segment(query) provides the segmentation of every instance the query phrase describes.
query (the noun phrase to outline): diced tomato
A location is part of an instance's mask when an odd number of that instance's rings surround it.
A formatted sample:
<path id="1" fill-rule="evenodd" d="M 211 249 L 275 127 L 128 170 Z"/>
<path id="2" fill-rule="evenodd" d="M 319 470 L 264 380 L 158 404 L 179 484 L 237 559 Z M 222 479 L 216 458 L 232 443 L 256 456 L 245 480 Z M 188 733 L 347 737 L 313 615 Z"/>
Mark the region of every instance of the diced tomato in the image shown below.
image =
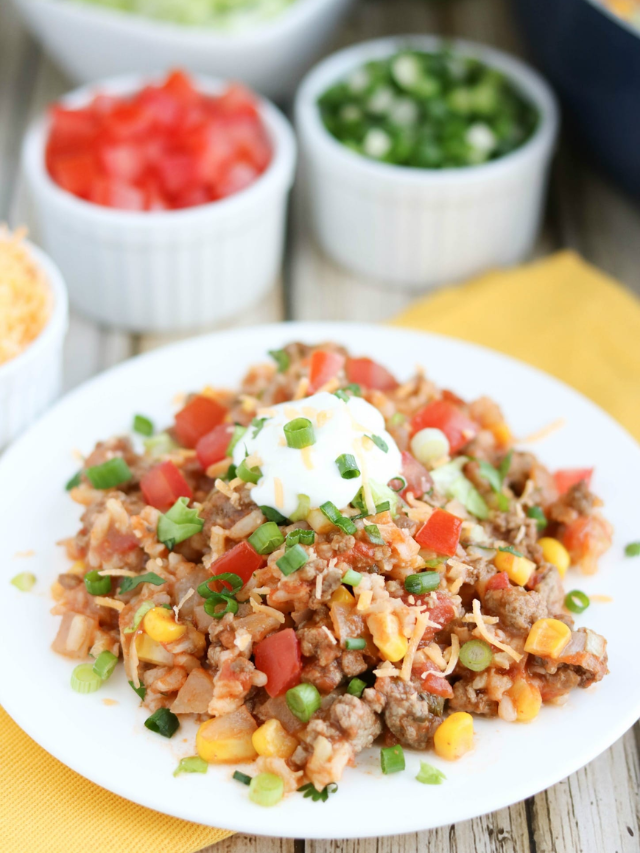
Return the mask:
<path id="1" fill-rule="evenodd" d="M 140 486 L 146 503 L 164 512 L 172 506 L 179 497 L 186 497 L 190 500 L 193 496 L 192 491 L 184 477 L 172 461 L 166 461 L 149 470 L 141 479 Z"/>
<path id="2" fill-rule="evenodd" d="M 553 475 L 554 481 L 560 496 L 583 480 L 589 488 L 594 468 L 586 468 L 584 469 L 564 469 L 556 471 Z"/>
<path id="3" fill-rule="evenodd" d="M 145 193 L 132 184 L 126 182 L 113 179 L 99 177 L 94 180 L 87 199 L 101 205 L 131 211 L 140 211 L 144 209 L 145 203 Z"/>
<path id="4" fill-rule="evenodd" d="M 57 184 L 72 194 L 85 198 L 89 197 L 94 182 L 98 176 L 98 170 L 95 156 L 90 153 L 62 155 L 56 158 L 55 163 L 52 167 L 52 175 Z"/>
<path id="5" fill-rule="evenodd" d="M 406 488 L 402 491 L 401 495 L 406 501 L 406 496 L 410 491 L 415 498 L 420 499 L 433 485 L 432 479 L 426 468 L 407 451 L 402 451 L 402 472 L 407 484 Z"/>
<path id="6" fill-rule="evenodd" d="M 309 375 L 309 392 L 314 393 L 321 387 L 326 384 L 329 380 L 333 379 L 344 366 L 345 362 L 345 357 L 338 353 L 330 351 L 316 350 L 311 356 Z"/>
<path id="7" fill-rule="evenodd" d="M 211 465 L 224 459 L 227 455 L 227 450 L 234 432 L 234 424 L 223 423 L 217 426 L 210 432 L 200 438 L 196 445 L 196 455 L 201 466 L 205 470 Z"/>
<path id="8" fill-rule="evenodd" d="M 488 590 L 494 590 L 507 589 L 510 585 L 508 574 L 505 572 L 499 572 L 492 576 L 487 582 L 485 589 Z"/>
<path id="9" fill-rule="evenodd" d="M 245 585 L 250 580 L 254 572 L 258 570 L 263 564 L 264 558 L 256 552 L 249 542 L 243 541 L 235 546 L 216 560 L 210 567 L 212 576 L 230 572 L 239 576 Z M 223 586 L 229 586 L 224 581 Z"/>
<path id="10" fill-rule="evenodd" d="M 394 376 L 385 368 L 369 358 L 348 358 L 346 365 L 346 374 L 349 382 L 361 385 L 366 388 L 383 391 L 391 391 L 398 387 L 398 383 Z"/>
<path id="11" fill-rule="evenodd" d="M 108 176 L 127 182 L 136 181 L 141 177 L 146 167 L 146 159 L 137 146 L 129 144 L 114 144 L 104 146 L 100 152 L 100 162 Z"/>
<path id="12" fill-rule="evenodd" d="M 572 564 L 579 564 L 585 573 L 591 574 L 597 570 L 597 559 L 608 550 L 612 541 L 612 529 L 608 522 L 596 514 L 579 517 L 566 527 L 562 535 L 562 541 L 569 552 Z"/>
<path id="13" fill-rule="evenodd" d="M 340 556 L 341 561 L 348 563 L 355 568 L 369 566 L 375 561 L 375 546 L 366 542 L 357 541 L 351 551 L 344 552 Z"/>
<path id="14" fill-rule="evenodd" d="M 133 534 L 120 532 L 116 527 L 110 526 L 106 534 L 98 546 L 98 551 L 100 558 L 104 561 L 109 561 L 114 555 L 121 556 L 131 552 L 140 546 L 140 542 Z"/>
<path id="15" fill-rule="evenodd" d="M 175 417 L 175 432 L 180 444 L 189 448 L 195 448 L 197 441 L 222 422 L 227 413 L 227 409 L 215 400 L 201 395 L 195 395 Z"/>
<path id="16" fill-rule="evenodd" d="M 410 597 L 413 605 L 427 608 L 426 612 L 430 621 L 439 627 L 428 626 L 420 642 L 421 647 L 428 644 L 436 635 L 439 631 L 455 618 L 457 611 L 449 595 L 438 590 L 433 593 L 429 593 L 422 595 L 415 595 L 411 596 L 407 593 L 403 593 L 402 598 L 405 603 L 409 603 Z M 436 598 L 436 603 L 433 604 L 433 594 Z"/>
<path id="17" fill-rule="evenodd" d="M 455 453 L 478 434 L 478 426 L 454 404 L 446 400 L 441 399 L 429 404 L 414 415 L 409 424 L 410 431 L 412 436 L 419 431 L 426 428 L 436 428 L 441 430 L 448 439 L 451 452 Z"/>
<path id="18" fill-rule="evenodd" d="M 462 525 L 462 520 L 453 514 L 437 508 L 422 527 L 416 532 L 415 538 L 422 548 L 428 549 L 447 556 L 454 556 L 459 542 Z"/>
<path id="19" fill-rule="evenodd" d="M 300 682 L 302 667 L 302 660 L 299 642 L 293 629 L 289 628 L 270 635 L 258 643 L 254 650 L 255 668 L 267 676 L 266 692 L 272 697 L 280 696 Z"/>

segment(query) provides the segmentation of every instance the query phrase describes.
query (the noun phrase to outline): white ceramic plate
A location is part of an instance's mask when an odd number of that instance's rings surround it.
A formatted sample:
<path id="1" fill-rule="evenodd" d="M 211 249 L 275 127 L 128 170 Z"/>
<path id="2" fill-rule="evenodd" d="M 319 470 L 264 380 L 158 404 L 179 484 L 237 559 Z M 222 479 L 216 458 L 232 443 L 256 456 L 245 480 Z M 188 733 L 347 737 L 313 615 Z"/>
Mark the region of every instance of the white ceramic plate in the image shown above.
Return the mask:
<path id="1" fill-rule="evenodd" d="M 638 539 L 637 484 L 640 480 L 640 449 L 622 428 L 590 402 L 552 378 L 496 353 L 451 339 L 389 328 L 352 324 L 282 324 L 204 336 L 134 359 L 104 374 L 70 394 L 33 427 L 0 461 L 0 587 L 3 605 L 0 626 L 0 648 L 4 649 L 0 702 L 23 729 L 50 753 L 93 782 L 144 806 L 191 821 L 255 834 L 313 838 L 341 838 L 385 835 L 421 830 L 468 819 L 512 804 L 555 783 L 593 759 L 622 735 L 640 715 L 640 681 L 637 677 L 637 602 L 640 595 L 640 564 L 623 556 L 624 544 Z M 234 386 L 250 364 L 265 359 L 266 351 L 294 340 L 315 342 L 339 340 L 357 354 L 372 355 L 405 379 L 419 362 L 438 383 L 470 398 L 486 393 L 500 402 L 516 435 L 524 436 L 563 416 L 567 425 L 533 448 L 551 468 L 595 465 L 594 490 L 606 500 L 606 514 L 616 528 L 614 543 L 597 576 L 588 579 L 571 570 L 566 587 L 612 596 L 613 603 L 592 605 L 577 621 L 605 635 L 609 641 L 611 675 L 593 689 L 574 692 L 564 708 L 547 706 L 530 725 L 507 724 L 497 720 L 476 720 L 476 749 L 454 765 L 433 755 L 407 752 L 407 771 L 386 777 L 380 773 L 377 748 L 359 756 L 356 768 L 348 768 L 336 794 L 323 805 L 293 794 L 276 808 L 266 809 L 250 804 L 245 787 L 231 780 L 232 767 L 210 768 L 206 775 L 171 776 L 179 758 L 194 753 L 193 730 L 183 726 L 170 742 L 144 729 L 145 713 L 125 680 L 122 665 L 102 690 L 85 697 L 71 691 L 68 680 L 74 664 L 49 650 L 59 620 L 50 615 L 49 586 L 67 563 L 56 541 L 76 533 L 79 513 L 62 488 L 77 467 L 72 450 L 90 451 L 96 440 L 128 431 L 134 412 L 145 413 L 160 425 L 171 420 L 173 395 L 208 384 Z M 421 756 L 444 770 L 448 780 L 440 786 L 423 786 L 414 780 Z M 32 594 L 21 593 L 8 583 L 17 571 L 33 570 L 39 581 Z M 30 558 L 14 555 L 31 550 L 36 553 Z M 103 705 L 104 698 L 117 700 L 118 705 Z"/>

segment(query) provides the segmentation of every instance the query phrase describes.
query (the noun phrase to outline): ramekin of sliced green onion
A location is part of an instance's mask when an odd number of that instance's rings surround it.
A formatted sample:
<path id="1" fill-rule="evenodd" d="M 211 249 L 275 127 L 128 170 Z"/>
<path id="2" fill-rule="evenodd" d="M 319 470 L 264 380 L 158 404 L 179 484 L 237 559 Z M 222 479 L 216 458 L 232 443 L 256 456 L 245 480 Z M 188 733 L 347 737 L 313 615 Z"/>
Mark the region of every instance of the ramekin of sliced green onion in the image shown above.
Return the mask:
<path id="1" fill-rule="evenodd" d="M 461 278 L 492 266 L 514 263 L 524 257 L 535 239 L 558 122 L 555 97 L 541 76 L 517 59 L 483 45 L 458 41 L 447 43 L 433 36 L 407 36 L 363 43 L 339 52 L 322 61 L 303 81 L 296 99 L 296 121 L 310 193 L 313 225 L 319 242 L 332 258 L 358 273 L 416 289 Z"/>

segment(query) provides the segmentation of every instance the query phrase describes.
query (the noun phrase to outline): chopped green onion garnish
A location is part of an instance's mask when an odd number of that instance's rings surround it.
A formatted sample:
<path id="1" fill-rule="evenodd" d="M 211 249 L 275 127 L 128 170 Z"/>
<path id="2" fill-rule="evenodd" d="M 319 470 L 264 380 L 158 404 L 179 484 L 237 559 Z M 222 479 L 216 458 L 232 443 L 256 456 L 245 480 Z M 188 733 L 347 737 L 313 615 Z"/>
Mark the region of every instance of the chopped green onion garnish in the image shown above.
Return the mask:
<path id="1" fill-rule="evenodd" d="M 357 465 L 355 457 L 351 454 L 341 454 L 335 461 L 341 476 L 344 479 L 353 479 L 360 476 L 360 470 Z"/>
<path id="2" fill-rule="evenodd" d="M 243 460 L 236 470 L 236 475 L 245 482 L 257 484 L 262 476 L 262 471 L 258 466 L 252 467 L 247 466 L 246 460 Z"/>
<path id="3" fill-rule="evenodd" d="M 136 688 L 133 681 L 128 681 L 129 684 L 133 690 L 139 697 L 142 700 L 144 700 L 146 695 L 146 688 L 143 684 Z"/>
<path id="4" fill-rule="evenodd" d="M 396 412 L 391 417 L 389 420 L 389 425 L 394 427 L 402 425 L 407 419 L 407 417 L 404 413 Z"/>
<path id="5" fill-rule="evenodd" d="M 65 485 L 65 490 L 69 491 L 74 488 L 78 487 L 81 483 L 81 471 L 78 471 L 73 477 L 69 479 Z"/>
<path id="6" fill-rule="evenodd" d="M 485 641 L 474 639 L 463 644 L 459 653 L 459 660 L 465 667 L 475 672 L 482 672 L 492 663 L 493 655 L 491 648 Z"/>
<path id="7" fill-rule="evenodd" d="M 290 359 L 288 354 L 283 350 L 269 350 L 269 355 L 271 355 L 278 367 L 278 372 L 285 372 L 289 368 L 290 364 Z"/>
<path id="8" fill-rule="evenodd" d="M 499 473 L 503 481 L 510 469 L 513 452 L 511 449 L 505 456 L 502 460 L 498 468 Z"/>
<path id="9" fill-rule="evenodd" d="M 259 507 L 260 509 L 269 522 L 270 521 L 274 522 L 279 525 L 287 523 L 288 519 L 276 510 L 276 509 L 263 505 Z"/>
<path id="10" fill-rule="evenodd" d="M 349 683 L 346 692 L 357 697 L 361 697 L 363 693 L 367 686 L 365 682 L 358 678 L 353 678 Z"/>
<path id="11" fill-rule="evenodd" d="M 365 524 L 364 529 L 371 543 L 375 545 L 383 546 L 385 542 L 380 533 L 378 526 L 375 524 L 371 524 L 366 526 Z"/>
<path id="12" fill-rule="evenodd" d="M 366 640 L 363 638 L 345 638 L 345 649 L 352 651 L 356 651 L 363 650 L 366 646 Z"/>
<path id="13" fill-rule="evenodd" d="M 330 783 L 319 792 L 312 783 L 308 783 L 296 789 L 303 794 L 303 798 L 310 798 L 314 802 L 326 802 L 330 794 L 337 792 L 339 786 L 335 783 Z"/>
<path id="14" fill-rule="evenodd" d="M 357 529 L 356 526 L 350 518 L 341 515 L 333 503 L 328 501 L 320 506 L 320 509 L 328 520 L 341 529 L 344 533 L 352 535 L 356 533 Z"/>
<path id="15" fill-rule="evenodd" d="M 10 582 L 14 587 L 23 592 L 27 592 L 32 589 L 36 582 L 36 578 L 34 574 L 27 572 L 22 572 L 12 578 Z"/>
<path id="16" fill-rule="evenodd" d="M 263 555 L 270 554 L 282 545 L 286 539 L 275 522 L 268 521 L 256 529 L 248 538 L 249 543 L 253 546 L 257 553 Z"/>
<path id="17" fill-rule="evenodd" d="M 479 460 L 478 463 L 480 476 L 484 478 L 489 484 L 493 490 L 497 493 L 501 492 L 503 483 L 503 479 L 499 471 L 495 467 L 485 460 Z"/>
<path id="18" fill-rule="evenodd" d="M 362 579 L 362 574 L 350 568 L 345 574 L 342 579 L 342 583 L 354 587 L 358 586 Z"/>
<path id="19" fill-rule="evenodd" d="M 281 777 L 272 773 L 264 772 L 258 774 L 252 778 L 249 787 L 249 797 L 251 801 L 261 806 L 270 807 L 275 805 L 282 800 L 284 793 L 284 783 Z"/>
<path id="20" fill-rule="evenodd" d="M 501 512 L 508 512 L 510 506 L 510 502 L 509 498 L 506 494 L 502 493 L 497 493 L 495 497 L 498 508 Z"/>
<path id="21" fill-rule="evenodd" d="M 149 583 L 156 586 L 162 585 L 168 581 L 158 575 L 154 572 L 148 572 L 134 577 L 125 577 L 121 579 L 120 585 L 118 590 L 119 594 L 126 593 L 134 589 L 141 584 Z"/>
<path id="22" fill-rule="evenodd" d="M 226 451 L 226 456 L 231 456 L 236 446 L 241 439 L 247 431 L 247 427 L 243 426 L 239 424 L 235 424 L 233 433 L 229 444 Z"/>
<path id="23" fill-rule="evenodd" d="M 197 586 L 197 593 L 204 598 L 210 598 L 217 592 L 211 589 L 209 584 L 213 582 L 226 582 L 229 586 L 233 595 L 240 591 L 244 585 L 242 580 L 237 574 L 228 572 L 212 576 Z"/>
<path id="24" fill-rule="evenodd" d="M 431 571 L 410 575 L 405 578 L 404 585 L 406 591 L 415 595 L 421 595 L 437 589 L 440 583 L 441 577 L 440 573 L 436 571 Z"/>
<path id="25" fill-rule="evenodd" d="M 118 658 L 111 652 L 107 650 L 103 650 L 98 656 L 94 662 L 93 667 L 93 671 L 100 677 L 102 681 L 106 681 L 112 674 L 118 662 Z"/>
<path id="26" fill-rule="evenodd" d="M 377 435 L 368 436 L 380 450 L 387 454 L 388 451 L 388 445 L 386 441 L 381 437 Z"/>
<path id="27" fill-rule="evenodd" d="M 371 514 L 366 509 L 358 515 L 351 516 L 351 520 L 353 521 L 368 517 L 371 515 L 376 515 L 385 512 L 390 511 L 390 502 L 386 500 L 386 502 L 375 505 L 375 513 Z M 352 502 L 355 506 L 356 499 Z"/>
<path id="28" fill-rule="evenodd" d="M 288 447 L 294 449 L 302 449 L 314 444 L 316 440 L 313 426 L 311 421 L 308 418 L 300 417 L 292 420 L 285 424 L 283 428 Z"/>
<path id="29" fill-rule="evenodd" d="M 296 529 L 287 534 L 285 548 L 288 550 L 297 544 L 310 545 L 314 544 L 315 540 L 315 532 L 312 530 L 300 529 Z"/>
<path id="30" fill-rule="evenodd" d="M 371 479 L 369 483 L 371 494 L 375 507 L 376 513 L 389 510 L 394 517 L 397 513 L 397 508 L 399 500 L 397 493 L 388 486 Z M 364 517 L 374 514 L 369 512 L 364 496 L 363 488 L 361 488 L 351 502 L 351 504 L 362 511 Z"/>
<path id="31" fill-rule="evenodd" d="M 145 727 L 151 731 L 167 738 L 171 738 L 179 728 L 180 724 L 178 717 L 169 710 L 163 707 L 155 711 L 144 723 Z"/>
<path id="32" fill-rule="evenodd" d="M 502 552 L 509 553 L 517 557 L 523 557 L 524 555 L 512 546 L 508 545 L 509 546 L 499 547 L 497 550 Z"/>
<path id="33" fill-rule="evenodd" d="M 345 387 L 334 392 L 335 397 L 336 396 L 344 402 L 348 402 L 350 398 L 350 395 L 360 397 L 361 395 L 361 390 L 360 385 L 353 383 L 346 385 Z"/>
<path id="34" fill-rule="evenodd" d="M 153 458 L 158 458 L 170 453 L 178 447 L 176 443 L 167 432 L 163 432 L 142 441 L 145 449 Z"/>
<path id="35" fill-rule="evenodd" d="M 234 771 L 232 778 L 237 781 L 245 785 L 249 786 L 251 781 L 251 777 L 250 776 L 239 771 Z"/>
<path id="36" fill-rule="evenodd" d="M 101 677 L 94 672 L 92 664 L 88 663 L 77 665 L 72 672 L 70 682 L 71 688 L 76 692 L 83 694 L 89 694 L 98 690 L 102 683 Z"/>
<path id="37" fill-rule="evenodd" d="M 147 437 L 153 436 L 154 426 L 152 421 L 143 415 L 135 414 L 133 422 L 133 427 L 134 431 Z"/>
<path id="38" fill-rule="evenodd" d="M 115 457 L 99 465 L 90 467 L 85 470 L 85 474 L 93 486 L 97 489 L 103 490 L 111 488 L 128 481 L 132 478 L 132 473 L 126 461 L 121 457 Z"/>
<path id="39" fill-rule="evenodd" d="M 198 514 L 197 509 L 188 507 L 188 498 L 180 497 L 167 513 L 160 515 L 157 526 L 157 537 L 170 551 L 177 544 L 202 531 L 205 522 Z"/>
<path id="40" fill-rule="evenodd" d="M 138 608 L 135 613 L 131 626 L 123 629 L 123 633 L 127 634 L 130 633 L 134 633 L 138 628 L 142 620 L 146 614 L 148 612 L 156 606 L 151 600 L 145 600 Z"/>
<path id="41" fill-rule="evenodd" d="M 625 556 L 630 557 L 640 556 L 640 541 L 638 542 L 629 543 L 625 548 Z"/>
<path id="42" fill-rule="evenodd" d="M 443 772 L 429 764 L 421 761 L 420 766 L 420 770 L 416 777 L 416 780 L 424 784 L 437 785 L 441 784 L 447 778 Z"/>
<path id="43" fill-rule="evenodd" d="M 111 591 L 111 577 L 107 576 L 101 576 L 97 570 L 92 570 L 84 576 L 84 581 L 88 594 L 95 596 L 105 596 Z"/>
<path id="44" fill-rule="evenodd" d="M 237 477 L 237 468 L 232 462 L 228 468 L 225 474 L 222 475 L 221 478 L 224 481 L 229 482 Z"/>
<path id="45" fill-rule="evenodd" d="M 261 418 L 255 418 L 251 420 L 251 425 L 254 429 L 252 436 L 253 439 L 257 438 L 257 437 L 263 428 L 265 424 L 268 419 L 266 416 Z"/>
<path id="46" fill-rule="evenodd" d="M 204 612 L 216 619 L 222 619 L 228 613 L 234 614 L 238 612 L 238 603 L 232 594 L 214 592 L 204 601 Z M 219 611 L 218 607 L 223 604 L 225 605 L 223 609 Z"/>
<path id="47" fill-rule="evenodd" d="M 276 564 L 284 575 L 287 576 L 298 570 L 308 562 L 308 556 L 301 544 L 296 544 L 284 553 L 285 554 L 276 561 Z"/>
<path id="48" fill-rule="evenodd" d="M 321 702 L 321 697 L 319 691 L 313 684 L 306 683 L 302 683 L 290 689 L 286 693 L 286 702 L 289 709 L 294 715 L 304 723 L 308 722 L 313 714 L 320 708 Z"/>
<path id="49" fill-rule="evenodd" d="M 589 597 L 581 591 L 577 590 L 573 590 L 566 595 L 564 603 L 566 608 L 570 611 L 576 614 L 581 614 L 589 607 L 590 603 Z"/>
<path id="50" fill-rule="evenodd" d="M 291 514 L 290 519 L 292 522 L 306 520 L 307 517 L 310 511 L 310 497 L 304 494 L 298 494 L 298 505 L 295 511 Z"/>
<path id="51" fill-rule="evenodd" d="M 425 568 L 435 569 L 437 568 L 447 561 L 447 557 L 436 557 L 425 562 Z M 478 547 L 485 547 L 483 546 L 475 546 Z"/>
<path id="52" fill-rule="evenodd" d="M 405 769 L 405 759 L 403 750 L 400 745 L 395 745 L 397 746 L 382 748 L 380 754 L 381 768 L 383 773 L 387 775 L 393 773 L 401 771 Z"/>
<path id="53" fill-rule="evenodd" d="M 541 531 L 546 528 L 548 523 L 544 512 L 540 506 L 530 506 L 527 511 L 527 517 L 535 519 L 538 531 Z"/>
<path id="54" fill-rule="evenodd" d="M 407 481 L 402 475 L 398 475 L 391 480 L 388 485 L 394 492 L 399 493 L 403 491 L 407 486 Z"/>
<path id="55" fill-rule="evenodd" d="M 208 763 L 198 756 L 194 756 L 181 759 L 177 767 L 173 773 L 173 776 L 176 777 L 183 773 L 206 773 L 208 768 Z"/>

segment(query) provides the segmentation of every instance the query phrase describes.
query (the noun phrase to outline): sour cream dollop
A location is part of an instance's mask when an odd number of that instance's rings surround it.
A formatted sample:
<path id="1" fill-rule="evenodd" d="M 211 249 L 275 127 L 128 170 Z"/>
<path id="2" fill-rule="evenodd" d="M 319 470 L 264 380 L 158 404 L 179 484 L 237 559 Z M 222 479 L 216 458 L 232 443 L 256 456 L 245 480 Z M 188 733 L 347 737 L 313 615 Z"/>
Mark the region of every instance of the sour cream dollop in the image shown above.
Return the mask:
<path id="1" fill-rule="evenodd" d="M 252 490 L 252 498 L 256 504 L 274 508 L 288 518 L 299 505 L 299 494 L 308 495 L 312 509 L 330 500 L 339 510 L 346 507 L 364 484 L 366 493 L 372 481 L 384 485 L 401 474 L 401 454 L 391 435 L 386 431 L 383 417 L 377 409 L 362 398 L 350 397 L 348 403 L 327 391 L 309 397 L 258 410 L 257 419 L 266 418 L 261 428 L 250 426 L 233 451 L 233 462 L 237 467 L 247 455 L 251 458 L 251 467 L 259 466 L 263 474 Z M 315 444 L 301 450 L 287 447 L 284 425 L 301 416 L 311 421 L 315 435 Z M 360 475 L 349 480 L 342 477 L 336 461 L 344 453 L 355 457 Z M 387 446 L 386 453 L 371 437 L 378 436 Z"/>

